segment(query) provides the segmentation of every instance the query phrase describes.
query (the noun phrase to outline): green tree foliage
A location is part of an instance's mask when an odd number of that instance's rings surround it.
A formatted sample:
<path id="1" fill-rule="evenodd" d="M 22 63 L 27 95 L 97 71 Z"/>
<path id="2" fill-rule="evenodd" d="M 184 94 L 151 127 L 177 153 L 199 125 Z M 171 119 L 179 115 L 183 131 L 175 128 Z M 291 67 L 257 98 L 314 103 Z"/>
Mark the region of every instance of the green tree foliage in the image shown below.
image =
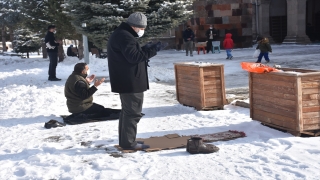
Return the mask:
<path id="1" fill-rule="evenodd" d="M 27 29 L 19 29 L 14 32 L 14 38 L 15 40 L 13 42 L 14 47 L 14 51 L 18 53 L 27 53 L 27 58 L 29 58 L 29 53 L 38 51 L 41 47 L 42 42 L 41 41 L 41 37 L 40 39 L 39 34 L 34 33 L 31 31 Z"/>
<path id="2" fill-rule="evenodd" d="M 148 26 L 142 39 L 145 41 L 151 38 L 160 36 L 169 30 L 188 20 L 192 13 L 191 8 L 193 1 L 191 0 L 180 0 L 182 1 L 174 0 L 167 1 L 161 0 L 98 0 L 100 1 L 92 0 L 83 1 L 81 0 L 65 0 L 65 5 L 66 11 L 69 16 L 72 17 L 71 22 L 76 28 L 77 32 L 87 35 L 89 39 L 97 46 L 101 48 L 105 48 L 109 36 L 120 23 L 126 20 L 129 15 L 134 12 L 142 12 L 148 17 Z M 83 28 L 81 23 L 86 23 L 88 27 Z"/>

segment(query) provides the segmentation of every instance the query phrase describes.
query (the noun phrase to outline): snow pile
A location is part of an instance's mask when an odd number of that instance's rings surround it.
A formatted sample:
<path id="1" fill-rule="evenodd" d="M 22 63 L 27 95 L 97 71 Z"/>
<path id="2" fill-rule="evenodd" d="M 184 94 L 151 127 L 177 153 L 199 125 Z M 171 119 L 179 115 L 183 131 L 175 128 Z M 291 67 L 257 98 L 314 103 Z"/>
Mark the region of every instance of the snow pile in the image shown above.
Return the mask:
<path id="1" fill-rule="evenodd" d="M 148 153 L 140 152 L 125 154 L 120 158 L 111 157 L 109 152 L 114 150 L 114 145 L 118 143 L 118 121 L 113 121 L 85 124 L 47 130 L 43 128 L 44 122 L 54 119 L 61 121 L 60 115 L 68 113 L 63 92 L 65 80 L 72 71 L 73 65 L 80 61 L 76 58 L 67 58 L 63 63 L 59 63 L 57 71 L 58 77 L 64 79 L 60 82 L 47 82 L 48 60 L 39 58 L 23 59 L 0 56 L 0 82 L 0 132 L 1 136 L 0 149 L 0 179 L 200 179 L 300 179 L 315 180 L 319 179 L 320 160 L 320 137 L 308 138 L 293 137 L 289 134 L 263 126 L 259 122 L 251 120 L 249 110 L 231 105 L 225 106 L 225 110 L 215 111 L 196 111 L 192 108 L 180 105 L 175 99 L 175 86 L 155 82 L 170 81 L 174 80 L 173 62 L 187 62 L 202 61 L 225 64 L 226 81 L 230 84 L 236 82 L 236 87 L 247 86 L 246 72 L 241 72 L 240 61 L 248 61 L 253 49 L 234 50 L 235 60 L 224 60 L 225 54 L 217 54 L 195 55 L 193 59 L 189 57 L 185 57 L 183 52 L 169 51 L 162 52 L 156 57 L 151 59 L 150 77 L 154 82 L 150 83 L 150 90 L 145 93 L 145 99 L 143 112 L 147 115 L 141 119 L 138 128 L 138 137 L 143 138 L 174 133 L 185 135 L 214 133 L 229 130 L 245 131 L 247 137 L 229 141 L 213 143 L 221 149 L 217 153 L 205 155 L 190 155 L 184 149 L 180 149 Z M 304 68 L 311 67 L 319 67 L 318 56 L 320 49 L 318 46 L 279 46 L 281 53 L 275 48 L 272 60 L 288 67 L 299 66 L 303 62 Z M 120 108 L 119 95 L 110 92 L 110 83 L 103 83 L 94 96 L 94 101 L 107 107 Z M 104 77 L 108 76 L 107 60 L 90 57 L 91 72 Z M 297 52 L 317 52 L 318 54 L 298 55 L 286 57 Z M 88 141 L 93 141 L 89 147 L 83 146 Z"/>

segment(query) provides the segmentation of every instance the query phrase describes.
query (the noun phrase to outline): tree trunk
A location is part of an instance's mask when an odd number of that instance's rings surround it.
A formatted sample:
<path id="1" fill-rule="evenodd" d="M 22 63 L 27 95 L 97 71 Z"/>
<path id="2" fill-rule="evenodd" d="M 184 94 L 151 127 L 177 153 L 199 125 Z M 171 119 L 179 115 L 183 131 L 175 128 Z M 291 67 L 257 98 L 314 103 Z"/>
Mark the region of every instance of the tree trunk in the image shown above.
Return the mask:
<path id="1" fill-rule="evenodd" d="M 63 41 L 65 46 L 67 46 L 65 38 Z"/>
<path id="2" fill-rule="evenodd" d="M 29 58 L 29 52 L 27 52 L 27 58 Z"/>
<path id="3" fill-rule="evenodd" d="M 65 56 L 64 50 L 63 47 L 63 42 L 62 44 L 58 46 L 58 54 L 59 62 L 62 62 L 64 60 Z"/>
<path id="4" fill-rule="evenodd" d="M 9 28 L 10 38 L 10 43 L 11 41 L 13 52 L 15 48 L 14 45 L 13 40 L 14 42 L 14 34 L 13 27 L 11 27 Z"/>
<path id="5" fill-rule="evenodd" d="M 42 50 L 43 58 L 46 59 L 48 58 L 48 56 L 45 43 L 44 41 L 42 44 Z"/>
<path id="6" fill-rule="evenodd" d="M 79 60 L 82 60 L 84 57 L 84 52 L 83 41 L 82 40 L 80 41 L 79 39 L 79 46 L 78 50 Z"/>
<path id="7" fill-rule="evenodd" d="M 2 29 L 2 42 L 3 52 L 6 52 L 7 51 L 6 46 L 6 36 L 5 38 L 6 34 L 6 28 L 3 24 Z"/>
<path id="8" fill-rule="evenodd" d="M 75 47 L 77 47 L 78 46 L 77 41 L 78 40 L 74 40 Z"/>

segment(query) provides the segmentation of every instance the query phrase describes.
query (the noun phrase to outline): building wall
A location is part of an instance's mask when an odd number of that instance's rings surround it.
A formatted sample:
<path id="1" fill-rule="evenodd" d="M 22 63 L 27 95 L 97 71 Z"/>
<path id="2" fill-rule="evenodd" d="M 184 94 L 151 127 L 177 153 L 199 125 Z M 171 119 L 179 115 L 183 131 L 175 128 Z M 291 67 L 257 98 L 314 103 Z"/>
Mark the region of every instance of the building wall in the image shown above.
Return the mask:
<path id="1" fill-rule="evenodd" d="M 252 46 L 253 24 L 252 18 L 253 14 L 253 6 L 250 0 L 213 0 L 211 1 L 199 0 L 194 2 L 194 10 L 195 14 L 193 18 L 185 24 L 181 25 L 177 28 L 175 33 L 176 37 L 176 41 L 177 49 L 183 48 L 183 40 L 182 35 L 187 23 L 192 26 L 190 27 L 194 30 L 196 37 L 195 42 L 202 42 L 206 41 L 205 33 L 209 26 L 213 25 L 215 29 L 219 30 L 219 40 L 222 42 L 226 33 L 232 33 L 236 48 L 250 47 Z"/>

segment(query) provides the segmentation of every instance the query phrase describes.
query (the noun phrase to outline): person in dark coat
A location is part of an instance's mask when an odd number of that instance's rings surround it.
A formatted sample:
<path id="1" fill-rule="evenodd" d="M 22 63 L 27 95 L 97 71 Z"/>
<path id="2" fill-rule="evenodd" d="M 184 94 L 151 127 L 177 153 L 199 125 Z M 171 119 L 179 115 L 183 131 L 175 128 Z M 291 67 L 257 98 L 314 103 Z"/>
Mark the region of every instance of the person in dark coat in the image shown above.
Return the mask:
<path id="1" fill-rule="evenodd" d="M 56 32 L 56 26 L 54 25 L 49 25 L 48 27 L 48 31 L 45 37 L 45 42 L 47 51 L 50 61 L 49 66 L 49 70 L 48 72 L 49 76 L 48 80 L 51 81 L 59 81 L 62 79 L 57 78 L 56 75 L 56 69 L 58 61 L 58 47 L 61 43 L 62 45 L 61 41 L 56 42 L 54 35 Z"/>
<path id="2" fill-rule="evenodd" d="M 89 73 L 89 66 L 85 63 L 78 63 L 74 66 L 74 70 L 68 78 L 65 84 L 64 94 L 67 100 L 67 105 L 69 112 L 73 114 L 65 119 L 73 121 L 84 120 L 77 117 L 84 117 L 83 114 L 91 118 L 108 118 L 112 115 L 115 116 L 113 119 L 119 118 L 120 110 L 110 109 L 98 104 L 93 103 L 93 94 L 98 90 L 97 88 L 104 82 L 105 78 L 98 80 L 97 78 L 94 82 L 95 76 L 94 74 L 88 77 Z M 91 83 L 94 83 L 93 86 L 89 87 Z"/>
<path id="3" fill-rule="evenodd" d="M 70 45 L 67 50 L 67 56 L 74 57 L 78 55 L 76 54 L 72 51 L 73 45 Z"/>
<path id="4" fill-rule="evenodd" d="M 187 25 L 187 29 L 183 32 L 183 38 L 185 43 L 186 55 L 187 56 L 188 56 L 188 52 L 190 51 L 190 55 L 192 58 L 193 54 L 193 46 L 195 35 L 193 31 L 190 26 L 191 25 Z"/>
<path id="5" fill-rule="evenodd" d="M 272 53 L 272 49 L 269 43 L 269 39 L 267 38 L 262 38 L 259 42 L 257 47 L 255 48 L 260 50 L 260 55 L 259 53 L 258 60 L 257 59 L 256 63 L 261 63 L 262 57 L 264 57 L 268 64 L 270 61 L 269 56 L 269 52 Z"/>
<path id="6" fill-rule="evenodd" d="M 142 108 L 144 96 L 144 91 L 148 90 L 149 88 L 147 69 L 149 59 L 156 55 L 158 51 L 162 50 L 167 45 L 160 42 L 153 44 L 149 44 L 145 46 L 141 47 L 137 39 L 142 36 L 147 25 L 147 18 L 143 13 L 137 12 L 129 16 L 126 22 L 121 23 L 114 31 L 111 35 L 107 44 L 108 60 L 109 74 L 112 92 L 119 93 L 122 106 L 122 109 L 119 120 L 119 145 L 124 149 L 132 149 L 136 150 L 149 148 L 149 146 L 136 142 L 137 125 L 142 116 Z"/>
<path id="7" fill-rule="evenodd" d="M 214 28 L 213 27 L 211 24 L 209 28 L 206 32 L 207 42 L 207 53 L 209 53 L 209 51 L 212 51 L 212 41 L 216 41 L 218 36 L 218 31 Z"/>

